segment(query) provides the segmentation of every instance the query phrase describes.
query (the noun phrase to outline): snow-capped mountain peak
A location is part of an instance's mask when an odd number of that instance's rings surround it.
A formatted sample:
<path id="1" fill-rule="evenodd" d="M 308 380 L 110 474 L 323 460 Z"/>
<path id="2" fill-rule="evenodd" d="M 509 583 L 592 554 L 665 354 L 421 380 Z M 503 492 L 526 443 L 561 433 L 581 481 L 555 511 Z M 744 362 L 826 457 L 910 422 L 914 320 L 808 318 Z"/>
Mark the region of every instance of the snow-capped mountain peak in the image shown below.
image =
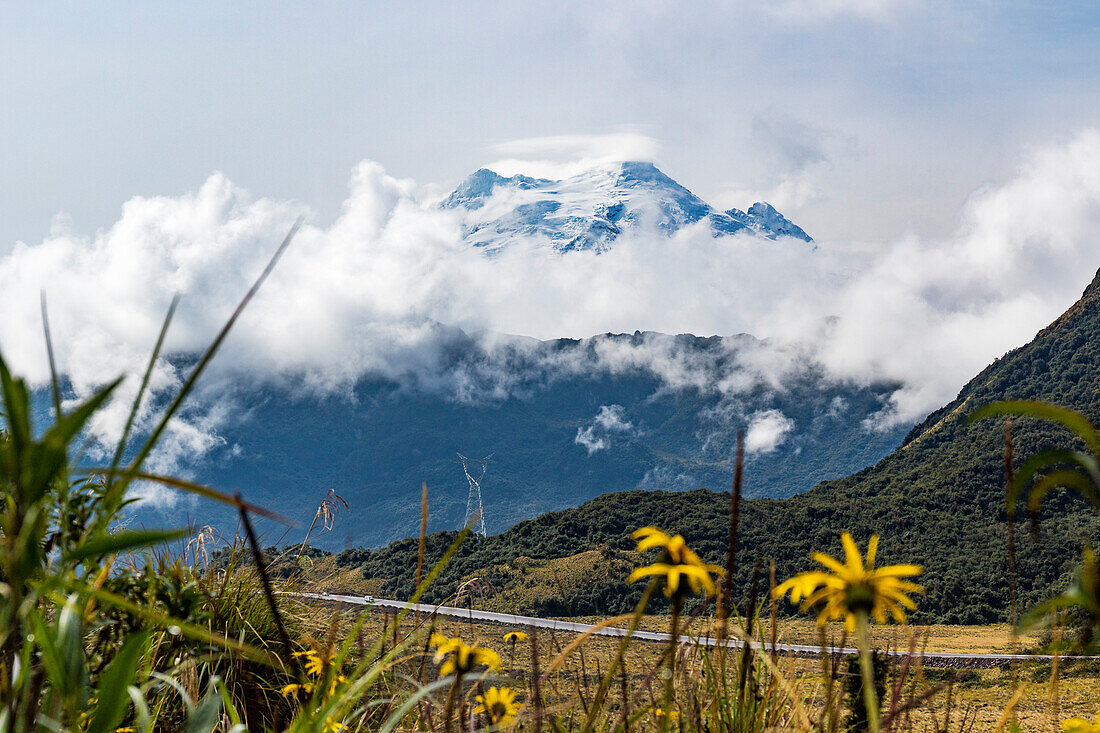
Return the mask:
<path id="1" fill-rule="evenodd" d="M 460 213 L 467 242 L 495 251 L 520 238 L 542 240 L 560 252 L 583 250 L 606 251 L 624 231 L 648 228 L 670 236 L 680 229 L 707 219 L 715 237 L 743 232 L 770 239 L 790 237 L 811 243 L 811 237 L 768 204 L 758 201 L 745 212 L 735 209 L 719 212 L 649 162 L 631 161 L 595 167 L 570 177 L 556 180 L 519 175 L 506 177 L 484 168 L 472 173 L 441 203 L 442 208 Z"/>

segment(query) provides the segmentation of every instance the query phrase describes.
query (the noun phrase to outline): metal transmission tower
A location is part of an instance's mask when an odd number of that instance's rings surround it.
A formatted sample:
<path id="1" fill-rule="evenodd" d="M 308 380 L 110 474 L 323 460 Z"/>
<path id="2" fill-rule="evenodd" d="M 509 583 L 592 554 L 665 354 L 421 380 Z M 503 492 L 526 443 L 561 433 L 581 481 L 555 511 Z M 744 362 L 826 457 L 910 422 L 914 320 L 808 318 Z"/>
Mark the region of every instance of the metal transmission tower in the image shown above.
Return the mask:
<path id="1" fill-rule="evenodd" d="M 492 454 L 482 459 L 470 459 L 463 455 L 458 453 L 464 472 L 469 484 L 469 491 L 464 526 L 470 526 L 473 522 L 473 531 L 485 537 L 486 532 L 480 482 L 485 476 Z M 470 464 L 480 464 L 480 472 L 476 478 L 470 473 Z"/>

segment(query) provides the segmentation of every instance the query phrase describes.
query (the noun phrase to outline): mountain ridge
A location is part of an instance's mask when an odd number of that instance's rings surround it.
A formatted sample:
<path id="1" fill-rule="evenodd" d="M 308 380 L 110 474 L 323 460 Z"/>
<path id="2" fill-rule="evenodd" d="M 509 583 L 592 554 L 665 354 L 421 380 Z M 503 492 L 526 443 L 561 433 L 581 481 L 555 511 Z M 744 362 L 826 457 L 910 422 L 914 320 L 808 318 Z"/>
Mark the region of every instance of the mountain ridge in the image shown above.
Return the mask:
<path id="1" fill-rule="evenodd" d="M 809 568 L 811 551 L 839 552 L 839 532 L 850 530 L 860 543 L 879 533 L 881 562 L 920 562 L 926 566 L 915 622 L 974 623 L 1004 622 L 1009 614 L 1002 420 L 968 421 L 968 414 L 978 406 L 1003 399 L 1041 399 L 1079 410 L 1095 422 L 1100 421 L 1100 271 L 1078 301 L 1027 344 L 1004 354 L 962 387 L 957 398 L 933 413 L 910 433 L 905 444 L 881 460 L 844 478 L 822 482 L 807 492 L 787 499 L 751 499 L 742 504 L 736 587 L 742 595 L 749 589 L 753 558 L 776 561 L 779 579 Z M 701 489 L 682 493 L 635 491 L 603 495 L 581 506 L 526 521 L 499 535 L 467 542 L 432 592 L 442 598 L 464 579 L 479 575 L 498 588 L 514 588 L 523 583 L 523 575 L 510 570 L 520 557 L 554 559 L 599 548 L 611 562 L 622 561 L 633 547 L 629 532 L 649 523 L 680 534 L 705 558 L 713 562 L 725 557 L 729 493 Z M 1049 597 L 1072 576 L 1083 539 L 1100 540 L 1100 524 L 1076 496 L 1055 491 L 1044 507 L 1041 533 L 1017 537 L 1018 592 L 1021 609 Z M 535 599 L 516 611 L 556 614 L 612 614 L 628 611 L 641 589 L 621 582 L 591 582 L 581 597 Z M 410 591 L 412 582 L 399 559 L 415 552 L 415 540 L 406 540 L 374 552 L 345 552 L 340 562 L 361 567 L 364 578 L 375 579 L 381 593 L 400 595 Z M 1024 418 L 1012 424 L 1017 464 L 1040 450 L 1065 445 L 1070 436 L 1062 427 Z M 436 536 L 431 546 L 442 547 L 449 536 Z"/>
<path id="2" fill-rule="evenodd" d="M 476 246 L 495 252 L 517 238 L 543 239 L 561 253 L 586 250 L 606 252 L 621 235 L 634 231 L 653 230 L 667 236 L 705 221 L 713 237 L 742 233 L 774 240 L 785 237 L 812 244 L 813 238 L 766 202 L 756 202 L 746 211 L 734 208 L 718 211 L 648 161 L 626 161 L 614 165 L 598 167 L 561 179 L 536 178 L 521 174 L 506 177 L 484 167 L 471 174 L 440 203 L 441 208 L 462 214 L 464 238 Z"/>
<path id="3" fill-rule="evenodd" d="M 883 408 L 897 384 L 840 384 L 811 365 L 786 376 L 781 390 L 749 370 L 735 393 L 705 388 L 718 382 L 714 375 L 735 373 L 765 343 L 749 335 L 704 337 L 643 332 L 541 342 L 525 339 L 487 351 L 479 340 L 454 329 L 434 377 L 422 388 L 379 378 L 361 379 L 348 394 L 315 396 L 290 384 L 253 387 L 239 394 L 219 392 L 219 398 L 246 405 L 221 432 L 222 443 L 193 466 L 196 481 L 241 492 L 248 498 L 308 524 L 321 496 L 330 486 L 349 501 L 348 529 L 319 538 L 322 547 L 335 550 L 354 544 L 381 545 L 414 532 L 419 523 L 419 487 L 426 481 L 433 495 L 432 531 L 461 526 L 467 487 L 454 455 L 497 455 L 483 488 L 490 531 L 499 531 L 530 517 L 583 502 L 609 489 L 626 490 L 644 486 L 684 489 L 725 484 L 733 434 L 756 416 L 777 418 L 786 430 L 774 446 L 753 455 L 749 495 L 790 495 L 874 461 L 896 446 L 905 429 L 868 434 L 862 422 Z M 689 366 L 691 379 L 675 384 L 649 366 L 667 360 Z M 475 392 L 475 398 L 444 397 L 431 385 L 456 374 L 456 387 Z M 235 518 L 213 506 L 207 522 L 231 531 Z M 158 523 L 170 521 L 173 508 Z"/>

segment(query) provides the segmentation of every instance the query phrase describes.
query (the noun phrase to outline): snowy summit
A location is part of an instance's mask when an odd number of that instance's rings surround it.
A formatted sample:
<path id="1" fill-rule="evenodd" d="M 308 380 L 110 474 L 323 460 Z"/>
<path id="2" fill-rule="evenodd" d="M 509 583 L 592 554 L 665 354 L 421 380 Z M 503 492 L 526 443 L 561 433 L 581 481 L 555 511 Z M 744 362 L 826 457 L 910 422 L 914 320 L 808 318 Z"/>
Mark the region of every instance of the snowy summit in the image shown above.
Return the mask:
<path id="1" fill-rule="evenodd" d="M 719 212 L 649 162 L 627 162 L 591 169 L 566 179 L 554 180 L 518 175 L 506 177 L 487 169 L 479 169 L 462 182 L 442 203 L 442 208 L 461 212 L 466 240 L 494 252 L 517 238 L 545 239 L 558 252 L 585 250 L 606 251 L 620 235 L 632 229 L 651 228 L 670 236 L 682 228 L 706 219 L 715 237 L 743 232 L 774 240 L 784 236 L 812 243 L 812 238 L 768 203 L 756 202 L 746 212 L 735 208 Z"/>

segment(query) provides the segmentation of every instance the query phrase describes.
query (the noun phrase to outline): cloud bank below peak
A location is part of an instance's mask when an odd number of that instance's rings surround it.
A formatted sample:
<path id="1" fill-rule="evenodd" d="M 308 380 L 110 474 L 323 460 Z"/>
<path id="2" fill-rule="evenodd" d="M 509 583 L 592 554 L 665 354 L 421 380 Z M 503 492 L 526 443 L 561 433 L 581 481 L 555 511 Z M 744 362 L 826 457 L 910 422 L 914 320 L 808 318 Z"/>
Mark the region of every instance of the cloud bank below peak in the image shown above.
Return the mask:
<path id="1" fill-rule="evenodd" d="M 447 360 L 448 326 L 479 334 L 486 350 L 523 343 L 493 335 L 514 334 L 543 339 L 648 331 L 707 335 L 747 333 L 766 339 L 726 372 L 709 371 L 656 341 L 606 345 L 600 369 L 615 363 L 641 364 L 675 384 L 702 384 L 733 391 L 762 378 L 781 384 L 792 363 L 806 357 L 837 379 L 900 382 L 889 408 L 876 419 L 879 427 L 914 421 L 952 397 L 963 383 L 995 357 L 1026 341 L 1072 303 L 1100 264 L 1093 237 L 1100 228 L 1100 132 L 1087 129 L 1066 143 L 1034 151 L 1010 181 L 973 194 L 953 235 L 936 241 L 905 237 L 876 246 L 818 240 L 818 250 L 741 235 L 715 238 L 706 226 L 689 226 L 669 236 L 640 230 L 623 235 L 609 251 L 558 253 L 522 238 L 490 257 L 463 240 L 459 217 L 438 207 L 438 196 L 367 161 L 355 167 L 340 216 L 328 225 L 317 223 L 297 203 L 254 197 L 218 173 L 185 195 L 133 198 L 112 227 L 89 236 L 58 225 L 37 245 L 19 244 L 0 263 L 0 348 L 14 369 L 41 383 L 48 377 L 38 309 L 39 291 L 47 293 L 58 356 L 78 395 L 122 372 L 138 372 L 174 293 L 184 296 L 166 347 L 175 354 L 197 351 L 212 337 L 295 219 L 305 212 L 308 220 L 270 280 L 244 315 L 218 360 L 219 369 L 262 379 L 294 374 L 315 390 L 341 389 L 365 374 L 404 379 L 477 398 Z M 162 390 L 178 383 L 179 373 L 166 361 L 155 376 Z M 515 381 L 502 373 L 489 380 L 500 395 Z M 528 142 L 512 149 L 538 155 L 539 144 Z M 194 445 L 196 438 L 181 432 L 180 445 Z"/>

